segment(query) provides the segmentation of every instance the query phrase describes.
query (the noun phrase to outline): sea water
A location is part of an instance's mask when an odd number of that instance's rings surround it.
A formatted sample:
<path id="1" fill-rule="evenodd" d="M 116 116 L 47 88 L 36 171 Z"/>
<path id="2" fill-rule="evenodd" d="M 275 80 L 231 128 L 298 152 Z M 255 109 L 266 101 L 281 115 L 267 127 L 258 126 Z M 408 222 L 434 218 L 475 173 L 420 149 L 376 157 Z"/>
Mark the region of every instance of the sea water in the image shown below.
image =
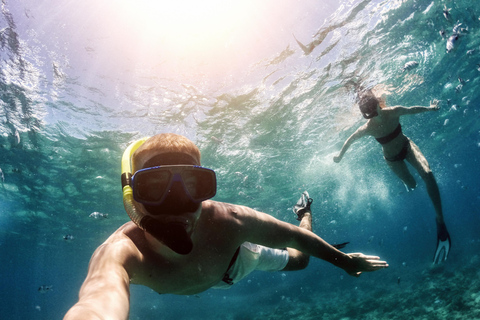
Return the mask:
<path id="1" fill-rule="evenodd" d="M 0 309 L 1 319 L 60 319 L 77 300 L 92 252 L 117 228 L 128 220 L 120 196 L 120 156 L 130 141 L 162 132 L 175 132 L 187 136 L 201 148 L 203 165 L 217 171 L 219 189 L 214 200 L 246 205 L 291 223 L 297 223 L 291 209 L 305 189 L 313 199 L 313 231 L 330 243 L 351 242 L 343 251 L 378 255 L 389 262 L 390 268 L 354 278 L 329 264 L 312 258 L 308 269 L 298 272 L 254 273 L 228 290 L 210 290 L 194 296 L 158 295 L 148 288 L 132 286 L 130 319 L 480 319 L 479 250 L 480 246 L 479 177 L 480 130 L 479 117 L 480 10 L 474 1 L 348 1 L 320 3 L 316 1 L 253 1 L 245 11 L 238 9 L 238 25 L 229 25 L 231 17 L 205 29 L 168 25 L 140 24 L 148 19 L 147 2 L 126 6 L 127 1 L 3 1 L 0 25 L 1 64 L 0 147 L 0 236 L 1 276 Z M 354 92 L 345 84 L 351 79 L 385 90 L 388 105 L 425 106 L 433 99 L 441 100 L 441 110 L 402 118 L 403 132 L 418 145 L 427 158 L 441 190 L 445 219 L 454 245 L 446 264 L 431 266 L 436 240 L 434 211 L 423 183 L 415 172 L 419 188 L 409 193 L 384 162 L 379 144 L 367 137 L 353 144 L 339 165 L 332 160 L 346 138 L 364 122 L 355 103 Z M 447 53 L 447 42 L 455 27 L 459 34 L 454 49 Z M 315 49 L 305 55 L 293 36 L 305 45 L 315 42 Z M 166 7 L 156 13 L 165 20 L 170 9 Z"/>

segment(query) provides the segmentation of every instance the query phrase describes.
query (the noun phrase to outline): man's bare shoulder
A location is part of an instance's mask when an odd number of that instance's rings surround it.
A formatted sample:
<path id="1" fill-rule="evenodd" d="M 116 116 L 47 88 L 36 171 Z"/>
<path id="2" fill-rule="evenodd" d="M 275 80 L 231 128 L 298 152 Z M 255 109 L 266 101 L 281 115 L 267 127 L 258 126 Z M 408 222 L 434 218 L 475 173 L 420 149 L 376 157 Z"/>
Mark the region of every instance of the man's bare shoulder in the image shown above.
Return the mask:
<path id="1" fill-rule="evenodd" d="M 245 206 L 209 200 L 202 203 L 202 212 L 209 216 L 211 218 L 222 220 L 241 220 L 247 217 L 251 217 L 252 215 L 256 215 L 258 212 L 255 210 Z"/>
<path id="2" fill-rule="evenodd" d="M 130 236 L 128 235 L 137 234 L 137 232 L 141 233 L 141 230 L 132 222 L 130 221 L 119 227 L 116 231 L 112 233 L 109 237 L 104 243 L 104 245 L 108 244 L 108 245 L 120 243 L 124 242 L 126 239 L 128 243 L 128 239 L 132 240 Z"/>
<path id="3" fill-rule="evenodd" d="M 272 222 L 272 216 L 248 207 L 246 206 L 220 202 L 214 201 L 205 201 L 202 208 L 203 210 L 202 216 L 212 222 L 210 226 L 223 228 L 226 232 L 234 230 L 237 233 L 241 233 L 250 232 L 247 230 L 253 226 L 251 225 L 265 222 Z"/>
<path id="4" fill-rule="evenodd" d="M 201 229 L 201 234 L 200 238 L 207 239 L 211 246 L 213 239 L 218 242 L 214 245 L 224 247 L 225 245 L 229 247 L 227 251 L 234 250 L 242 243 L 246 241 L 252 242 L 251 233 L 258 229 L 260 225 L 262 225 L 266 222 L 272 222 L 272 217 L 266 214 L 245 206 L 208 200 L 202 203 L 202 213 L 197 228 L 199 235 Z"/>
<path id="5" fill-rule="evenodd" d="M 382 109 L 382 113 L 384 117 L 393 118 L 397 118 L 402 115 L 402 114 L 406 109 L 406 107 L 399 105 L 395 105 L 397 106 L 389 106 Z"/>
<path id="6" fill-rule="evenodd" d="M 121 265 L 125 266 L 140 258 L 140 253 L 138 247 L 145 242 L 142 229 L 141 231 L 133 222 L 128 222 L 119 228 L 101 245 L 97 248 L 92 257 L 92 263 L 103 261 L 109 261 L 121 264 Z"/>

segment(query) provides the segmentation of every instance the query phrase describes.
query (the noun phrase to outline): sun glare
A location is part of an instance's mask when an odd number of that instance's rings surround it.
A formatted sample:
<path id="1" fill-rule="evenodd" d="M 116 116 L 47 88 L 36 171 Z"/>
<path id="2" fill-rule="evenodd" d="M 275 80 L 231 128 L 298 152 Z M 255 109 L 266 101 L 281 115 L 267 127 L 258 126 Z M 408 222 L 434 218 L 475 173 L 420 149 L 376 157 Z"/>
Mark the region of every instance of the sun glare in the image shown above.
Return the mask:
<path id="1" fill-rule="evenodd" d="M 228 40 L 229 35 L 238 28 L 247 27 L 248 23 L 248 16 L 255 7 L 255 1 L 251 0 L 179 0 L 175 1 L 169 0 L 122 0 L 117 2 L 123 10 L 132 28 L 140 32 L 140 36 L 143 40 L 151 43 L 166 44 L 175 46 L 179 49 L 187 50 L 192 48 L 205 47 L 210 47 L 215 44 L 221 45 Z"/>

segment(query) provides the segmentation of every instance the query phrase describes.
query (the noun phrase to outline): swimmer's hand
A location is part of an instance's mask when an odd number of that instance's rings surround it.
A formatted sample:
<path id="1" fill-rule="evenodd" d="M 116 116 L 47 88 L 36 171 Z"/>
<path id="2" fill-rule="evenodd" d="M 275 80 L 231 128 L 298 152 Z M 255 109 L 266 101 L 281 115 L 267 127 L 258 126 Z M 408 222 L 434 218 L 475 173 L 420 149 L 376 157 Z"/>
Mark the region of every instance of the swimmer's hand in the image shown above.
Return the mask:
<path id="1" fill-rule="evenodd" d="M 342 157 L 338 155 L 333 157 L 333 161 L 336 163 L 339 163 L 341 161 Z"/>
<path id="2" fill-rule="evenodd" d="M 361 253 L 351 253 L 346 255 L 350 257 L 350 262 L 347 267 L 343 268 L 348 274 L 352 276 L 359 277 L 362 272 L 367 272 L 376 271 L 388 267 L 387 261 L 381 261 L 379 256 L 371 256 L 365 255 Z"/>
<path id="3" fill-rule="evenodd" d="M 430 102 L 430 108 L 435 111 L 436 111 L 440 110 L 440 106 L 439 105 L 440 101 L 436 99 L 434 99 L 434 100 Z"/>

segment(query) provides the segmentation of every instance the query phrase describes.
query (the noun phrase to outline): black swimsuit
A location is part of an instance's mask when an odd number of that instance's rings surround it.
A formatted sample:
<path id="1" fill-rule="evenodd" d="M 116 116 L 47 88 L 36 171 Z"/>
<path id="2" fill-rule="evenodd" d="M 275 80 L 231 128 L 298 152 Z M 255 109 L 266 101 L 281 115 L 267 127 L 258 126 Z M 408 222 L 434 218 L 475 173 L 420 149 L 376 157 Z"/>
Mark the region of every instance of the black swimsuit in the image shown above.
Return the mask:
<path id="1" fill-rule="evenodd" d="M 406 139 L 404 144 L 402 148 L 398 154 L 394 156 L 390 157 L 383 157 L 388 161 L 393 162 L 397 161 L 401 161 L 405 160 L 411 148 L 409 139 Z"/>
<path id="2" fill-rule="evenodd" d="M 385 160 L 393 162 L 397 161 L 401 161 L 405 160 L 407 155 L 410 150 L 410 140 L 407 138 L 402 148 L 398 154 L 394 156 L 390 157 L 385 157 L 384 156 Z M 375 138 L 379 143 L 383 145 L 388 143 L 390 142 L 398 136 L 402 131 L 401 124 L 399 123 L 397 127 L 391 133 L 386 136 L 378 138 Z"/>
<path id="3" fill-rule="evenodd" d="M 390 142 L 398 136 L 402 131 L 401 124 L 399 123 L 397 127 L 389 134 L 383 137 L 377 138 L 375 138 L 379 143 L 383 145 L 388 143 Z"/>
<path id="4" fill-rule="evenodd" d="M 235 253 L 230 262 L 226 272 L 221 280 L 230 285 L 233 285 L 233 280 L 234 279 L 230 278 L 229 272 L 231 268 L 235 263 L 238 257 L 240 251 L 240 247 L 238 247 Z"/>

